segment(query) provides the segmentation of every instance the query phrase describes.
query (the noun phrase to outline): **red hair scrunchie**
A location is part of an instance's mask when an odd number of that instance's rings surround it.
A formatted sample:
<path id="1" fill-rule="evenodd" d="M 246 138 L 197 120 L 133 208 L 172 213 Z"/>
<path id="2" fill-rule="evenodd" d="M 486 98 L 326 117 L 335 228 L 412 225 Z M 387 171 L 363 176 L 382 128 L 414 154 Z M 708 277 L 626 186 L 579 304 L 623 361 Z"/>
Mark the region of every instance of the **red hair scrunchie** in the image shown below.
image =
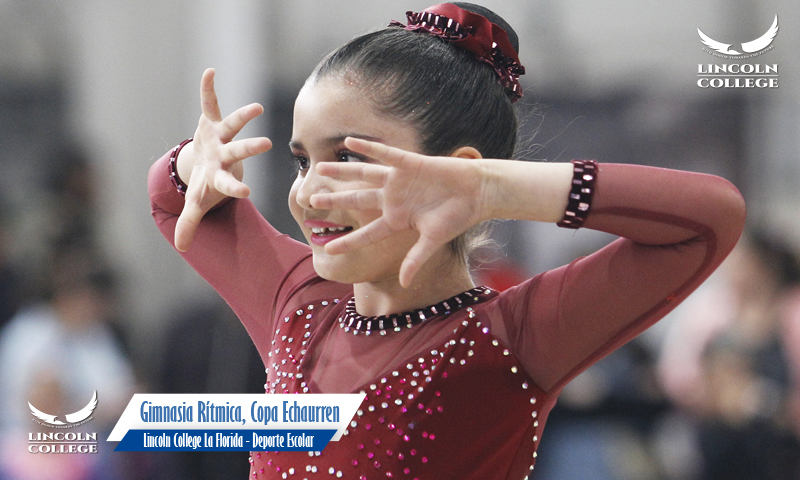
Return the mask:
<path id="1" fill-rule="evenodd" d="M 522 97 L 522 89 L 518 80 L 525 72 L 525 68 L 521 65 L 516 51 L 511 44 L 505 30 L 485 17 L 468 11 L 448 2 L 429 7 L 422 12 L 416 13 L 410 11 L 406 13 L 408 25 L 393 21 L 388 25 L 402 27 L 407 30 L 426 33 L 440 38 L 474 54 L 479 60 L 492 66 L 499 78 L 501 84 L 512 93 L 512 102 Z"/>

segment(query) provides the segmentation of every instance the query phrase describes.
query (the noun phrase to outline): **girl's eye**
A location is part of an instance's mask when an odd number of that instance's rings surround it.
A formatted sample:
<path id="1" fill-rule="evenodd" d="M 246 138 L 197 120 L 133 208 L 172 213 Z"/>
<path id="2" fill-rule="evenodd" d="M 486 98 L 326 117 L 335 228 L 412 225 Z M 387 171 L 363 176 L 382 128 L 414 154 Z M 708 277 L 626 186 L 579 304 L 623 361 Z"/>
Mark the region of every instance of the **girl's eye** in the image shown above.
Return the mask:
<path id="1" fill-rule="evenodd" d="M 305 156 L 292 154 L 291 157 L 297 169 L 301 171 L 306 170 L 310 167 L 309 159 Z"/>
<path id="2" fill-rule="evenodd" d="M 337 152 L 337 162 L 362 162 L 366 159 L 362 156 L 346 150 L 342 150 L 344 151 Z"/>

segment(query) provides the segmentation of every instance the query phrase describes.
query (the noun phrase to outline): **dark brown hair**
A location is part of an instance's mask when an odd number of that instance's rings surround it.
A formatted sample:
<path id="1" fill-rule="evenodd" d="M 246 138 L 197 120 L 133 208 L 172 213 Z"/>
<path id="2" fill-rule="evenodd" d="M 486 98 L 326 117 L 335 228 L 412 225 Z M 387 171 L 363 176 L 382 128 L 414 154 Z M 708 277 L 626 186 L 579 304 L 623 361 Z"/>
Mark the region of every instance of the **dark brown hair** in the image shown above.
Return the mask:
<path id="1" fill-rule="evenodd" d="M 342 76 L 362 86 L 380 112 L 403 121 L 416 128 L 420 134 L 423 153 L 430 155 L 448 155 L 461 146 L 473 146 L 486 158 L 512 158 L 515 149 L 518 124 L 510 93 L 500 84 L 492 67 L 478 60 L 474 55 L 432 35 L 408 31 L 397 27 L 389 27 L 356 38 L 332 53 L 321 62 L 311 76 L 312 81 L 332 75 Z M 518 49 L 517 36 L 504 20 L 481 6 L 455 2 L 459 7 L 484 16 L 494 23 L 506 28 L 513 46 Z"/>

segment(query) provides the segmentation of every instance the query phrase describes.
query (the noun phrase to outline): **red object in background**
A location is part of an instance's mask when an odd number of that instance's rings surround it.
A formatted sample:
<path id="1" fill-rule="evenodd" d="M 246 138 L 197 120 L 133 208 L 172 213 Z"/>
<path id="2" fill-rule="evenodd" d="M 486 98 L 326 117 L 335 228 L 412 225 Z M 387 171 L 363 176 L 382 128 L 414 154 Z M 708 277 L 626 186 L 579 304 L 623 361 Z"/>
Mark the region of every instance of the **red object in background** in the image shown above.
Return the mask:
<path id="1" fill-rule="evenodd" d="M 484 285 L 499 291 L 504 291 L 523 282 L 529 277 L 523 269 L 512 264 L 505 259 L 494 260 L 494 261 L 481 264 L 475 273 L 476 283 L 480 285 Z"/>

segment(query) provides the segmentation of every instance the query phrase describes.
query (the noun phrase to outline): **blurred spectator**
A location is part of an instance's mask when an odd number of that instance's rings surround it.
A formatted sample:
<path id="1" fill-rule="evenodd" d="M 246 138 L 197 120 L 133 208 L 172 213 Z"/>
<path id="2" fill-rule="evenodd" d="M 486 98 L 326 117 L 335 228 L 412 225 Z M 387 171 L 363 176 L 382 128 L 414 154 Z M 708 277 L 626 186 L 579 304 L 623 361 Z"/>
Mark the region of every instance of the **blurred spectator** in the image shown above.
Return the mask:
<path id="1" fill-rule="evenodd" d="M 768 479 L 800 478 L 800 443 L 790 421 L 789 408 L 796 391 L 800 362 L 796 342 L 789 341 L 792 322 L 798 315 L 797 286 L 800 281 L 800 270 L 792 251 L 761 232 L 752 232 L 744 237 L 709 286 L 698 291 L 673 322 L 666 337 L 659 367 L 660 377 L 666 393 L 685 415 L 700 453 L 699 477 L 705 480 Z"/>
<path id="2" fill-rule="evenodd" d="M 26 455 L 27 432 L 37 430 L 28 407 L 28 401 L 41 410 L 54 415 L 62 415 L 78 411 L 91 399 L 96 389 L 98 397 L 98 405 L 93 414 L 93 420 L 81 428 L 98 433 L 98 439 L 111 428 L 135 389 L 135 380 L 131 366 L 106 322 L 114 306 L 114 281 L 110 272 L 92 250 L 72 248 L 60 251 L 52 264 L 51 293 L 46 301 L 23 308 L 0 332 L 0 408 L 3 414 L 0 418 L 0 471 L 11 479 L 42 478 L 42 474 L 52 468 L 59 478 L 92 478 L 104 457 L 81 455 Z M 102 478 L 117 478 L 106 471 Z"/>

